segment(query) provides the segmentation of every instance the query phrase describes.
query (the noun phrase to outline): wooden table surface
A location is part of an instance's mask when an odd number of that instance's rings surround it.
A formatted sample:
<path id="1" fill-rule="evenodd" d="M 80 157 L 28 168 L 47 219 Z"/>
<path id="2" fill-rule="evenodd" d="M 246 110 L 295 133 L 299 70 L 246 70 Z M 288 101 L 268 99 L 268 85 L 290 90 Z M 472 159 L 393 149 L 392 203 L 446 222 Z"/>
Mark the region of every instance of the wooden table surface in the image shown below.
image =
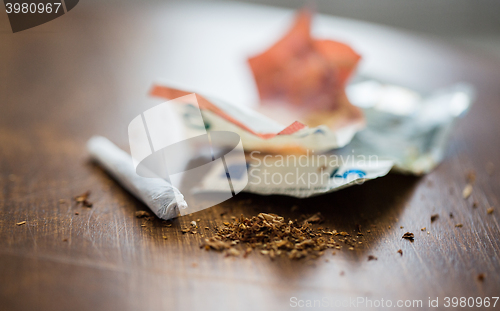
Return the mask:
<path id="1" fill-rule="evenodd" d="M 420 178 L 394 174 L 331 194 L 301 200 L 285 197 L 241 194 L 215 207 L 174 220 L 172 227 L 165 227 L 160 220 L 146 221 L 135 217 L 134 212 L 147 208 L 118 185 L 102 170 L 90 162 L 85 147 L 88 138 L 96 134 L 104 135 L 128 151 L 127 124 L 134 116 L 159 102 L 146 96 L 152 81 L 165 75 L 202 86 L 212 85 L 219 94 L 227 87 L 230 99 L 238 100 L 242 83 L 228 84 L 231 80 L 238 80 L 222 62 L 214 63 L 202 57 L 220 51 L 227 54 L 231 42 L 202 43 L 185 54 L 198 57 L 191 65 L 179 57 L 190 33 L 172 26 L 173 21 L 207 18 L 220 22 L 198 26 L 228 28 L 222 20 L 226 14 L 221 5 L 180 8 L 166 5 L 134 6 L 99 5 L 80 2 L 71 12 L 47 24 L 16 34 L 11 33 L 5 14 L 0 14 L 0 310 L 278 310 L 290 308 L 290 297 L 305 300 L 368 298 L 374 300 L 422 300 L 424 306 L 437 297 L 442 308 L 445 297 L 500 297 L 500 228 L 499 224 L 500 164 L 500 62 L 439 43 L 431 39 L 361 23 L 334 20 L 332 25 L 344 25 L 337 32 L 351 34 L 365 57 L 365 72 L 423 90 L 430 90 L 459 81 L 466 81 L 476 86 L 477 99 L 468 115 L 460 121 L 452 135 L 444 162 L 431 173 Z M 230 220 L 231 215 L 255 215 L 261 212 L 270 212 L 293 218 L 318 211 L 326 217 L 325 226 L 353 233 L 356 224 L 361 224 L 364 233 L 363 242 L 351 252 L 345 247 L 334 255 L 329 251 L 317 261 L 292 261 L 282 258 L 271 261 L 268 257 L 253 253 L 247 259 L 228 257 L 200 249 L 201 235 L 182 234 L 181 229 L 197 218 L 203 228 Z M 291 15 L 288 11 L 228 4 L 234 28 L 251 26 L 250 20 L 261 13 L 260 31 L 266 25 L 282 24 Z M 477 176 L 471 197 L 464 201 L 462 194 L 468 170 L 474 170 Z M 91 191 L 92 208 L 77 206 L 71 198 L 87 190 Z M 415 233 L 414 243 L 400 238 L 406 230 Z M 218 67 L 227 77 L 208 81 Z M 438 213 L 440 218 L 431 224 L 430 215 Z M 476 279 L 479 273 L 485 273 L 483 282 Z M 488 174 L 488 161 L 496 168 Z M 378 260 L 367 261 L 369 255 L 377 256 Z M 290 211 L 293 205 L 300 206 L 298 211 Z"/>

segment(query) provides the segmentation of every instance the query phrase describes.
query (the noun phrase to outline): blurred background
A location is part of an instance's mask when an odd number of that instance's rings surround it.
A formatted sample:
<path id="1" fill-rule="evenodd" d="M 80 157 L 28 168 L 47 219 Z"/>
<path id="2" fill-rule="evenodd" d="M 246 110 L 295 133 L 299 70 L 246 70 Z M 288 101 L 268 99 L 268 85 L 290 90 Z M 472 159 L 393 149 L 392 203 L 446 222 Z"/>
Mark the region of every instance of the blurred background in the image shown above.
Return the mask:
<path id="1" fill-rule="evenodd" d="M 299 8 L 305 5 L 311 5 L 320 13 L 360 20 L 438 36 L 443 39 L 474 49 L 481 53 L 500 58 L 500 19 L 498 15 L 500 11 L 500 1 L 496 0 L 377 0 L 250 0 L 240 2 L 259 4 L 295 9 Z M 156 0 L 149 0 L 137 2 L 130 0 L 112 0 L 104 2 L 108 4 L 118 3 L 122 6 L 127 4 L 144 6 L 175 1 L 169 0 L 162 1 Z M 90 0 L 79 2 L 79 8 L 85 5 L 102 5 L 104 1 Z M 6 19 L 1 18 L 0 32 L 8 23 Z M 199 0 L 195 2 L 214 2 Z M 176 2 L 189 2 L 188 0 Z"/>
<path id="2" fill-rule="evenodd" d="M 244 2 L 257 3 L 292 8 L 297 8 L 306 3 L 314 3 L 318 12 L 328 14 L 391 26 L 428 34 L 435 35 L 445 40 L 465 46 L 478 52 L 500 57 L 500 1 L 494 0 L 418 0 L 326 0 L 307 1 L 299 0 L 249 0 Z"/>
<path id="3" fill-rule="evenodd" d="M 500 19 L 498 15 L 500 11 L 500 1 L 495 0 L 375 0 L 253 0 L 241 1 L 243 2 L 295 9 L 308 5 L 315 7 L 318 13 L 326 14 L 360 20 L 404 29 L 438 36 L 443 39 L 466 47 L 488 55 L 500 58 Z M 141 4 L 160 2 L 176 2 L 171 0 L 164 1 L 150 0 L 141 2 Z M 116 1 L 123 5 L 125 1 Z"/>

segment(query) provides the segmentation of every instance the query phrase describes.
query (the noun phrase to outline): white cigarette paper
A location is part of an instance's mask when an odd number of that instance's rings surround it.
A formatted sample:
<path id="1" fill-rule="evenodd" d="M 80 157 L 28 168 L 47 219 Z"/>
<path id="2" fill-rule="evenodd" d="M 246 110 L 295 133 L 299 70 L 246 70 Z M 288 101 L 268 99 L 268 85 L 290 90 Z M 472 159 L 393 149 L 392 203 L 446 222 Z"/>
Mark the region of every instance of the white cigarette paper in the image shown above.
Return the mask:
<path id="1" fill-rule="evenodd" d="M 92 158 L 97 162 L 125 188 L 144 203 L 160 218 L 165 220 L 177 217 L 179 213 L 179 209 L 187 208 L 187 204 L 179 190 L 173 186 L 166 180 L 159 178 L 147 178 L 139 176 L 136 172 L 134 168 L 131 156 L 127 153 L 119 148 L 106 138 L 99 136 L 94 136 L 87 142 L 87 148 Z"/>

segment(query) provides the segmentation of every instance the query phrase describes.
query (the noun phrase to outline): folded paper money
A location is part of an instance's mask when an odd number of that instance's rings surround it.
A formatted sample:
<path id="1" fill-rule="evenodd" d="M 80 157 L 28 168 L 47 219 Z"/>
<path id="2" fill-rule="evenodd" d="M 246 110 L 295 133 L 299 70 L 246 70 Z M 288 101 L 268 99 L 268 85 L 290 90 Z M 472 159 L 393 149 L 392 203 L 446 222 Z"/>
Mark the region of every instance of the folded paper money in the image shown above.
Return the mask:
<path id="1" fill-rule="evenodd" d="M 245 151 L 251 151 L 256 150 L 269 153 L 306 153 L 310 148 L 320 152 L 342 147 L 349 143 L 355 134 L 360 128 L 359 124 L 350 124 L 334 130 L 325 125 L 310 127 L 299 121 L 295 121 L 286 126 L 259 112 L 243 106 L 235 105 L 216 99 L 196 94 L 197 100 L 202 113 L 206 128 L 213 130 L 231 131 L 240 135 Z M 194 92 L 179 89 L 165 85 L 155 84 L 149 94 L 169 100 L 188 95 Z M 189 115 L 189 106 L 183 113 Z"/>
<path id="2" fill-rule="evenodd" d="M 311 24 L 312 14 L 306 9 L 299 11 L 291 28 L 282 38 L 267 50 L 259 55 L 250 58 L 248 62 L 253 74 L 260 98 L 260 105 L 257 110 L 264 114 L 288 122 L 298 120 L 311 127 L 322 125 L 333 131 L 348 127 L 357 126 L 358 130 L 364 126 L 362 110 L 351 104 L 345 92 L 345 87 L 361 58 L 349 45 L 330 40 L 319 40 L 311 37 Z"/>
<path id="3" fill-rule="evenodd" d="M 331 130 L 326 129 L 320 134 L 320 128 L 313 129 L 303 126 L 298 129 L 293 126 L 288 128 L 289 132 L 283 131 L 279 132 L 279 124 L 274 128 L 262 126 L 275 123 L 252 110 L 217 101 L 199 100 L 205 125 L 209 130 L 225 130 L 239 133 L 247 153 L 248 184 L 243 191 L 261 194 L 278 194 L 299 197 L 307 197 L 334 191 L 375 178 L 384 176 L 390 171 L 419 175 L 428 173 L 443 160 L 448 137 L 457 118 L 465 114 L 473 101 L 474 91 L 470 85 L 459 84 L 427 94 L 422 94 L 404 87 L 379 82 L 375 80 L 360 80 L 348 86 L 347 92 L 354 104 L 362 110 L 366 117 L 367 127 L 359 132 L 351 139 L 347 140 L 344 148 L 332 149 L 330 138 L 325 133 Z M 212 169 L 201 182 L 197 192 L 218 192 L 226 182 L 224 167 L 220 166 Z M 307 148 L 305 153 L 270 153 L 260 151 L 269 149 L 267 143 L 277 136 L 277 141 L 289 146 L 293 144 Z M 179 115 L 184 119 L 186 128 L 196 130 L 189 121 L 189 106 L 179 108 Z M 154 92 L 169 91 L 173 97 L 185 94 L 170 88 L 156 86 Z M 265 133 L 271 138 L 260 138 L 258 133 Z M 243 124 L 239 125 L 229 120 L 242 120 Z M 232 178 L 233 184 L 239 183 L 237 179 Z M 258 129 L 270 129 L 259 132 Z"/>

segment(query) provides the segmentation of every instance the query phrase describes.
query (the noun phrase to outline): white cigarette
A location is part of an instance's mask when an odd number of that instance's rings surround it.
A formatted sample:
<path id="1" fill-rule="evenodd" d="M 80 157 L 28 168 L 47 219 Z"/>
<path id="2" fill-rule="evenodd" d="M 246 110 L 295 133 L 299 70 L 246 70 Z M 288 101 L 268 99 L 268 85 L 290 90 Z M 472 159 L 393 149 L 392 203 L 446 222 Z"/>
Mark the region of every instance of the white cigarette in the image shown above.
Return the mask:
<path id="1" fill-rule="evenodd" d="M 94 136 L 87 142 L 87 148 L 92 157 L 96 161 L 125 188 L 149 207 L 159 218 L 167 220 L 178 216 L 180 208 L 186 208 L 187 204 L 179 190 L 173 186 L 166 180 L 159 178 L 147 178 L 139 176 L 136 172 L 134 168 L 131 156 L 127 153 L 119 148 L 106 138 L 99 136 Z"/>

